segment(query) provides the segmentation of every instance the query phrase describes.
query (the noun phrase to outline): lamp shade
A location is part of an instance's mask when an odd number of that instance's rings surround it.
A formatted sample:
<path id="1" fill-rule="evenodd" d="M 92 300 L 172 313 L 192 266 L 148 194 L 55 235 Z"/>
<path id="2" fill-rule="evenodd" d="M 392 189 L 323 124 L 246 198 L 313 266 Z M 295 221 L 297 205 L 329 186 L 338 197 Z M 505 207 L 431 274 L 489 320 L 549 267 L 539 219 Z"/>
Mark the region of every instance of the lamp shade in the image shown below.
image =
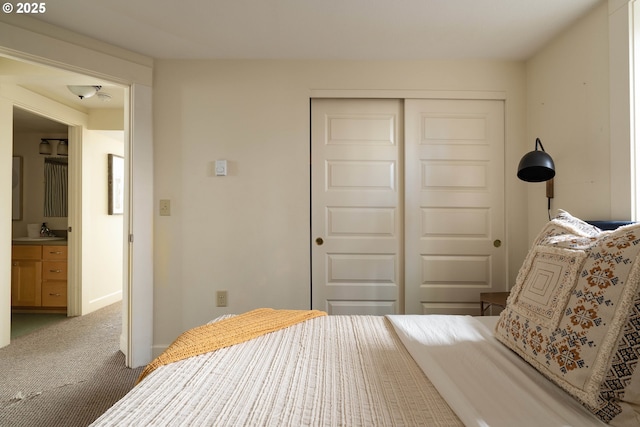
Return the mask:
<path id="1" fill-rule="evenodd" d="M 48 155 L 52 154 L 52 148 L 49 142 L 45 139 L 41 139 L 41 141 L 39 145 L 39 153 L 44 155 Z"/>
<path id="2" fill-rule="evenodd" d="M 57 154 L 61 156 L 68 156 L 68 140 L 62 139 L 60 139 L 57 148 Z"/>
<path id="3" fill-rule="evenodd" d="M 539 182 L 551 180 L 555 175 L 555 166 L 553 160 L 550 155 L 545 152 L 539 139 L 536 139 L 536 150 L 525 154 L 519 162 L 517 174 L 518 178 L 524 181 L 531 182 Z M 542 149 L 542 151 L 538 151 L 538 144 Z"/>

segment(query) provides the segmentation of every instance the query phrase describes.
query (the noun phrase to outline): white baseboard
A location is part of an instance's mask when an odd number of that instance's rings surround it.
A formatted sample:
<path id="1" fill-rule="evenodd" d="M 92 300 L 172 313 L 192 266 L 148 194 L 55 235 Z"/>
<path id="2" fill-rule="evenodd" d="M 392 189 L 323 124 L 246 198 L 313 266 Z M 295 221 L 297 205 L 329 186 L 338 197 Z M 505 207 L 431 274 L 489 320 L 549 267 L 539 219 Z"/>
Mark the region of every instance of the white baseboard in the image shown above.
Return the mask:
<path id="1" fill-rule="evenodd" d="M 169 347 L 169 345 L 163 345 L 165 346 L 159 345 L 156 345 L 152 346 L 152 357 L 155 359 L 157 357 Z"/>

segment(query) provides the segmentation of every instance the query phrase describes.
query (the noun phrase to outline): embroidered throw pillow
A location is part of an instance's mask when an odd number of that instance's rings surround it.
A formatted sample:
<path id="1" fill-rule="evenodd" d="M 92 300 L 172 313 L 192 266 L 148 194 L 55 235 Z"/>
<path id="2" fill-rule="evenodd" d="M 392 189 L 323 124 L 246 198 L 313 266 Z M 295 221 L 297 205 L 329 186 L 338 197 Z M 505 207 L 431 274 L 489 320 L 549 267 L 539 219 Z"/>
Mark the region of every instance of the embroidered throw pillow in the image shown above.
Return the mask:
<path id="1" fill-rule="evenodd" d="M 584 249 L 592 245 L 595 239 L 604 233 L 608 233 L 577 218 L 562 210 L 559 210 L 557 215 L 544 227 L 535 240 L 532 246 L 534 248 L 538 245 L 543 245 L 558 246 L 577 249 Z"/>
<path id="2" fill-rule="evenodd" d="M 600 419 L 613 425 L 638 425 L 640 416 L 640 380 L 640 224 L 625 226 L 613 231 L 602 231 L 562 211 L 559 216 L 548 223 L 536 239 L 522 266 L 505 308 L 501 314 L 495 333 L 497 339 L 516 352 L 538 370 L 580 401 Z"/>
<path id="3" fill-rule="evenodd" d="M 555 329 L 563 315 L 564 309 L 577 281 L 579 271 L 586 256 L 584 251 L 551 247 L 539 245 L 533 249 L 533 255 L 527 259 L 523 267 L 523 281 L 512 301 L 511 308 L 515 311 L 531 320 L 548 328 Z"/>

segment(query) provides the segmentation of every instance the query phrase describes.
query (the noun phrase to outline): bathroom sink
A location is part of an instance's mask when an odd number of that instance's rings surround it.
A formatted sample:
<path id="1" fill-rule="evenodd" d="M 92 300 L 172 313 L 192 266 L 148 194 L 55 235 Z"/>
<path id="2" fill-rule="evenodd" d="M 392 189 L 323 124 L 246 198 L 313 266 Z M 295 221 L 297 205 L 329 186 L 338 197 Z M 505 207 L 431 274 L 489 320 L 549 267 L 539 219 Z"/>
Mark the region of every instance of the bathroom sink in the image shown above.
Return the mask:
<path id="1" fill-rule="evenodd" d="M 49 241 L 61 240 L 65 240 L 65 238 L 63 237 L 18 237 L 12 239 L 13 241 L 24 242 Z"/>

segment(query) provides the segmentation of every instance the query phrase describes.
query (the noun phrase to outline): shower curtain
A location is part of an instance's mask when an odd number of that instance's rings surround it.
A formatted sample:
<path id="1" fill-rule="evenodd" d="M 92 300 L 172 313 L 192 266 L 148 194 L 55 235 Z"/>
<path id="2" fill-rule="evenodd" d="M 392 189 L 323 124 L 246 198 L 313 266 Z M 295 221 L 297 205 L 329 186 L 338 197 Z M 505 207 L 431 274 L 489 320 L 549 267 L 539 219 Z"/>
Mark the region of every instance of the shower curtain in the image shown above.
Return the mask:
<path id="1" fill-rule="evenodd" d="M 45 182 L 44 213 L 44 217 L 67 217 L 68 193 L 68 163 L 66 158 L 46 158 L 44 166 Z"/>

